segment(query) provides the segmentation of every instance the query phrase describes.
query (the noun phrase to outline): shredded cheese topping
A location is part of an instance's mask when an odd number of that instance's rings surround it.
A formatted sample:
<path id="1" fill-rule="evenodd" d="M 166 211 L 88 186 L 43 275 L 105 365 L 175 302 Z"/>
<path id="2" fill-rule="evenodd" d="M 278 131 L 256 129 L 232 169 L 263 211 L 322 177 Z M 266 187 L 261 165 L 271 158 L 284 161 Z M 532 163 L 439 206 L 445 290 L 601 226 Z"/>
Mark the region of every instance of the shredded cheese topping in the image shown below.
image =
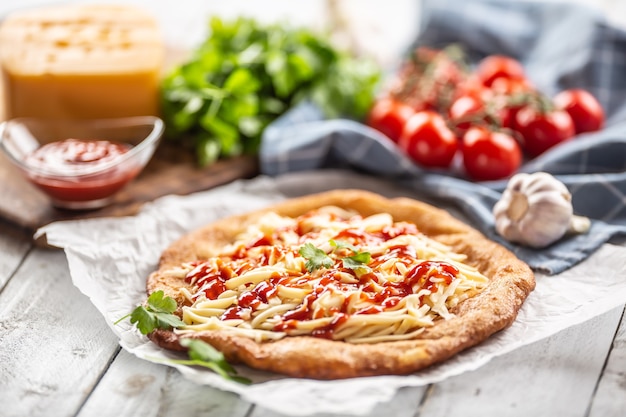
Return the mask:
<path id="1" fill-rule="evenodd" d="M 452 318 L 451 308 L 483 289 L 488 279 L 474 268 L 462 262 L 467 258 L 419 232 L 414 224 L 394 221 L 391 215 L 383 213 L 366 217 L 332 206 L 327 206 L 294 218 L 268 213 L 241 233 L 232 244 L 224 248 L 219 254 L 204 261 L 188 262 L 165 273 L 185 279 L 192 289 L 182 288 L 181 292 L 191 305 L 183 307 L 183 321 L 188 324 L 177 332 L 186 333 L 207 330 L 227 330 L 258 341 L 276 340 L 287 336 L 308 335 L 353 343 L 367 343 L 411 339 L 439 320 Z"/>

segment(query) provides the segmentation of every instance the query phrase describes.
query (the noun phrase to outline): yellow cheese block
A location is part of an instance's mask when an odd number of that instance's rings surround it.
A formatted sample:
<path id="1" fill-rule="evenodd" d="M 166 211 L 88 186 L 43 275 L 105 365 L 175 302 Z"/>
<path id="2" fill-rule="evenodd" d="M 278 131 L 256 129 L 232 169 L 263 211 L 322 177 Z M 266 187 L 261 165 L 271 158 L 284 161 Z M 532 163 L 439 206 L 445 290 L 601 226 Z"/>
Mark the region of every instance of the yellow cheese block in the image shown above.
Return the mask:
<path id="1" fill-rule="evenodd" d="M 158 91 L 165 49 L 157 21 L 142 9 L 121 5 L 70 5 L 39 8 L 13 13 L 6 18 L 0 27 L 0 67 L 2 72 L 5 104 L 5 118 L 24 116 L 63 119 L 107 118 L 143 115 L 158 115 Z"/>

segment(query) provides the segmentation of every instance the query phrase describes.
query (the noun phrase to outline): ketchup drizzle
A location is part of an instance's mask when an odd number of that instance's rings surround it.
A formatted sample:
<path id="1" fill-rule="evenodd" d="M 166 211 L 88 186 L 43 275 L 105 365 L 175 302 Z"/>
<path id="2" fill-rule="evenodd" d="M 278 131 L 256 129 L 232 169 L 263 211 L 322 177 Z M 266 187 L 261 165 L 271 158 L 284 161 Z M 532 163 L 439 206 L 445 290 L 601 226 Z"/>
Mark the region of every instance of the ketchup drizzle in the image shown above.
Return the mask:
<path id="1" fill-rule="evenodd" d="M 448 285 L 461 273 L 454 265 L 441 261 L 422 261 L 411 268 L 401 282 L 385 281 L 374 271 L 357 276 L 353 270 L 342 267 L 342 261 L 338 259 L 333 267 L 321 270 L 313 277 L 309 272 L 302 275 L 281 275 L 276 273 L 270 278 L 243 292 L 238 296 L 237 303 L 226 310 L 219 319 L 223 320 L 248 318 L 263 304 L 267 304 L 271 298 L 277 295 L 279 286 L 300 288 L 309 286 L 312 279 L 316 280 L 309 293 L 298 307 L 279 316 L 273 330 L 288 332 L 297 328 L 299 322 L 329 316 L 333 319 L 326 325 L 314 330 L 312 336 L 331 339 L 335 331 L 353 315 L 377 314 L 396 307 L 405 297 L 425 289 L 436 293 L 439 280 Z M 270 265 L 290 254 L 298 251 L 282 245 L 277 237 L 263 235 L 238 248 L 231 255 L 204 262 L 196 262 L 195 267 L 185 278 L 186 282 L 196 284 L 199 294 L 203 294 L 209 299 L 215 299 L 226 290 L 226 281 L 257 267 Z M 405 234 L 418 234 L 417 226 L 409 223 L 397 223 L 373 234 L 357 228 L 343 229 L 333 239 L 346 241 L 355 246 L 362 246 L 378 244 Z M 380 255 L 372 257 L 368 265 L 372 270 L 391 259 L 397 259 L 407 265 L 415 263 L 416 250 L 408 245 L 395 245 Z M 337 290 L 360 291 L 360 300 L 352 300 L 355 293 L 346 298 L 341 306 L 321 310 L 315 315 L 313 303 L 326 293 Z M 281 230 L 292 230 L 301 235 L 301 241 L 319 233 L 302 226 L 307 217 L 303 216 L 294 226 Z M 356 278 L 355 283 L 342 281 L 339 273 L 350 274 Z M 352 301 L 365 302 L 368 306 L 353 312 Z"/>

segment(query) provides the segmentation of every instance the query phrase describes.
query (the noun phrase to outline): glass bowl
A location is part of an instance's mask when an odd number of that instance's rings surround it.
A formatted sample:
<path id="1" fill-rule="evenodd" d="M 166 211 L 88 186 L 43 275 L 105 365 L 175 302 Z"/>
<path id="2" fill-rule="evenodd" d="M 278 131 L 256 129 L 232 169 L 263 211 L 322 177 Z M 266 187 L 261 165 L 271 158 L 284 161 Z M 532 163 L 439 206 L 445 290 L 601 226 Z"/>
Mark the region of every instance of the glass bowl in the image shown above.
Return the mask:
<path id="1" fill-rule="evenodd" d="M 20 170 L 30 182 L 50 197 L 52 204 L 57 207 L 67 209 L 93 209 L 102 207 L 110 203 L 114 195 L 141 172 L 151 158 L 163 134 L 164 124 L 158 117 L 147 116 L 94 120 L 60 121 L 29 118 L 16 118 L 0 123 L 0 148 Z M 112 149 L 124 149 L 120 152 L 108 152 Z M 72 157 L 67 156 L 73 152 Z"/>

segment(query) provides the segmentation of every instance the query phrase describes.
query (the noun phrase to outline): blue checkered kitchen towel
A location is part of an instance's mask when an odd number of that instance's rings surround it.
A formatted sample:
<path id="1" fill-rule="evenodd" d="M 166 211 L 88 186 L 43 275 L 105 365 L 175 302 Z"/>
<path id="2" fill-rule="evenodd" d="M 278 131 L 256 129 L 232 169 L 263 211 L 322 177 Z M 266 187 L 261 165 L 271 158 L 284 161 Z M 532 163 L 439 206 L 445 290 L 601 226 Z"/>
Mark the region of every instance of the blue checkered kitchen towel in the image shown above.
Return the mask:
<path id="1" fill-rule="evenodd" d="M 442 46 L 449 43 L 460 43 L 474 62 L 487 55 L 497 53 L 517 57 L 525 66 L 530 78 L 540 90 L 550 95 L 567 88 L 578 87 L 587 89 L 601 101 L 607 114 L 607 122 L 604 131 L 582 135 L 545 153 L 524 165 L 521 170 L 525 172 L 545 171 L 553 174 L 567 185 L 572 194 L 575 213 L 592 218 L 592 228 L 587 234 L 566 238 L 546 249 L 535 250 L 508 243 L 496 234 L 491 210 L 506 185 L 507 180 L 477 183 L 446 173 L 422 170 L 405 157 L 388 138 L 364 125 L 350 120 L 325 120 L 317 108 L 307 104 L 299 106 L 269 126 L 264 133 L 260 155 L 261 171 L 268 175 L 278 175 L 292 172 L 328 168 L 348 168 L 387 178 L 397 184 L 403 184 L 430 198 L 436 198 L 457 206 L 475 226 L 492 239 L 497 240 L 511 249 L 535 270 L 551 274 L 560 272 L 583 260 L 603 243 L 618 235 L 626 235 L 626 31 L 611 26 L 601 14 L 590 8 L 571 4 L 484 0 L 424 0 L 422 8 L 421 31 L 415 44 Z"/>

